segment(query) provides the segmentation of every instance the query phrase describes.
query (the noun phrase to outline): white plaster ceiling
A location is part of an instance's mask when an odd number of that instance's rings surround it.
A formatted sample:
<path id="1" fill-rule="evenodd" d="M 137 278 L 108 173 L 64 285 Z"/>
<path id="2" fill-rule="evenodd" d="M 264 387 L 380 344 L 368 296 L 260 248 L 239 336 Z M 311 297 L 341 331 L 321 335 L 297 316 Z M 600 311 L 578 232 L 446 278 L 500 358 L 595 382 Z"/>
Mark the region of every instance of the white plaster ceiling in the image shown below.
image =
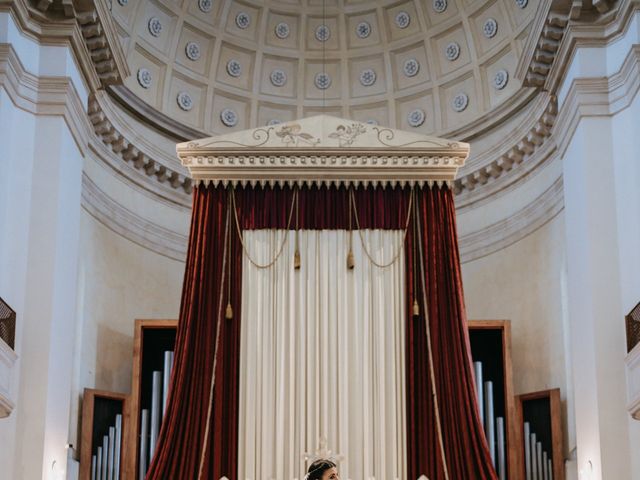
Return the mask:
<path id="1" fill-rule="evenodd" d="M 513 75 L 539 0 L 430 0 L 408 1 L 308 0 L 113 0 L 112 9 L 132 74 L 124 84 L 150 106 L 185 125 L 214 135 L 324 113 L 418 132 L 437 135 L 457 130 L 487 115 L 523 88 Z"/>

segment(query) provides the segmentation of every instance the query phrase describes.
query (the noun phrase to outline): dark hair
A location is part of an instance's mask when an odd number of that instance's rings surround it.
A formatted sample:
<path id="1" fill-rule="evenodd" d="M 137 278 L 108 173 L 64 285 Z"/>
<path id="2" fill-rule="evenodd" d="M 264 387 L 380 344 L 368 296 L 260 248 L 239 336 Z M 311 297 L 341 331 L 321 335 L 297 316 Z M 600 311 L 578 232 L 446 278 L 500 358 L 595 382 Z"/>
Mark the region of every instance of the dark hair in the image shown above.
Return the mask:
<path id="1" fill-rule="evenodd" d="M 320 459 L 313 462 L 309 467 L 307 473 L 307 480 L 320 480 L 325 471 L 331 468 L 336 468 L 337 466 L 335 463 L 327 459 Z"/>

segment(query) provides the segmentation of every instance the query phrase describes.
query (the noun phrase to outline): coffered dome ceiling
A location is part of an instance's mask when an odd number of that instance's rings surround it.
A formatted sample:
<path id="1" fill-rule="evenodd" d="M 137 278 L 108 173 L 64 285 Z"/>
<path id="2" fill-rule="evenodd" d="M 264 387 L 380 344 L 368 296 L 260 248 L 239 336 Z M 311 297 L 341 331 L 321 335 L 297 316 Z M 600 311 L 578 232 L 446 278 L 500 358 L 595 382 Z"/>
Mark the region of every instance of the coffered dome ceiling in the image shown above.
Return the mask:
<path id="1" fill-rule="evenodd" d="M 143 102 L 180 124 L 199 132 L 222 133 L 282 122 L 323 112 L 339 116 L 429 134 L 456 134 L 523 90 L 514 74 L 539 0 L 433 0 L 401 1 L 315 0 L 244 1 L 230 0 L 113 0 L 112 9 L 132 75 L 125 82 L 126 87 Z"/>

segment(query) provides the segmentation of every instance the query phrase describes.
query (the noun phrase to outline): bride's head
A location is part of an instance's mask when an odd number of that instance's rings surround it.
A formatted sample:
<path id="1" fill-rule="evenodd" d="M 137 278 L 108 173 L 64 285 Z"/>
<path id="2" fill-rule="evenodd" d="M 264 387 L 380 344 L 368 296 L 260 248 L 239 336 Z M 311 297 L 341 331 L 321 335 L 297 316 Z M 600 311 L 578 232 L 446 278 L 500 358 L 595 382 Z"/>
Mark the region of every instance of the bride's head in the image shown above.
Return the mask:
<path id="1" fill-rule="evenodd" d="M 315 461 L 309 466 L 306 478 L 306 480 L 339 480 L 339 477 L 336 464 L 329 460 L 324 459 L 320 459 Z"/>

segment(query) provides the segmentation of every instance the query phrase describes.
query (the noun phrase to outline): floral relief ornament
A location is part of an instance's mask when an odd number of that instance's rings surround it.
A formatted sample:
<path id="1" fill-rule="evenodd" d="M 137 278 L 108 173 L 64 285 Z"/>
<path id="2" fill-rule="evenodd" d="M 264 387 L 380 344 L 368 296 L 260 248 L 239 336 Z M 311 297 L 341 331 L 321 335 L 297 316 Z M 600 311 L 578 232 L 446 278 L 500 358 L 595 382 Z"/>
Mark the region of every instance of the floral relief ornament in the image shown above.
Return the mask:
<path id="1" fill-rule="evenodd" d="M 421 126 L 424 122 L 426 117 L 425 112 L 421 109 L 415 109 L 410 112 L 407 116 L 407 121 L 410 126 L 415 128 Z"/>
<path id="2" fill-rule="evenodd" d="M 284 22 L 281 22 L 276 25 L 275 30 L 275 35 L 280 39 L 285 39 L 289 37 L 290 33 L 290 28 L 288 24 Z"/>
<path id="3" fill-rule="evenodd" d="M 176 99 L 178 104 L 181 109 L 185 111 L 189 111 L 192 109 L 193 105 L 193 101 L 190 95 L 186 92 L 182 91 L 183 92 L 179 92 Z"/>
<path id="4" fill-rule="evenodd" d="M 316 73 L 314 80 L 314 82 L 317 88 L 323 90 L 328 89 L 331 85 L 332 81 L 330 75 L 325 72 L 321 72 L 317 74 Z"/>
<path id="5" fill-rule="evenodd" d="M 362 21 L 357 25 L 356 29 L 356 33 L 359 38 L 364 39 L 370 36 L 371 32 L 371 26 L 368 22 L 364 21 Z"/>
<path id="6" fill-rule="evenodd" d="M 372 86 L 376 81 L 377 75 L 376 77 L 376 72 L 372 69 L 369 68 L 367 69 L 362 70 L 359 76 L 360 83 L 364 86 Z"/>
<path id="7" fill-rule="evenodd" d="M 501 90 L 505 88 L 508 82 L 509 76 L 508 71 L 504 69 L 499 69 L 496 73 L 494 77 L 494 86 L 497 90 Z"/>
<path id="8" fill-rule="evenodd" d="M 233 77 L 238 77 L 241 75 L 242 71 L 242 67 L 239 61 L 234 59 L 232 59 L 227 62 L 226 69 L 228 74 Z"/>
<path id="9" fill-rule="evenodd" d="M 200 10 L 204 13 L 208 13 L 212 10 L 213 2 L 212 0 L 198 0 L 198 6 Z"/>
<path id="10" fill-rule="evenodd" d="M 395 23 L 398 28 L 404 29 L 408 27 L 410 25 L 411 19 L 410 15 L 405 11 L 399 11 L 395 17 Z"/>
<path id="11" fill-rule="evenodd" d="M 456 95 L 453 99 L 452 104 L 452 108 L 457 112 L 461 112 L 467 108 L 469 99 L 468 98 L 467 94 L 461 92 Z"/>
<path id="12" fill-rule="evenodd" d="M 223 124 L 228 127 L 234 127 L 238 122 L 238 116 L 236 112 L 228 108 L 224 108 L 220 114 L 220 118 Z"/>
<path id="13" fill-rule="evenodd" d="M 438 13 L 442 13 L 446 10 L 448 5 L 447 0 L 434 0 L 433 2 L 433 6 L 434 10 Z"/>
<path id="14" fill-rule="evenodd" d="M 335 132 L 329 133 L 329 138 L 333 138 L 338 139 L 339 147 L 344 147 L 352 145 L 357 137 L 361 134 L 366 133 L 366 129 L 364 125 L 358 123 L 354 123 L 350 126 L 338 125 Z"/>
<path id="15" fill-rule="evenodd" d="M 452 42 L 447 45 L 447 46 L 445 50 L 445 54 L 446 58 L 450 61 L 454 61 L 459 57 L 460 53 L 460 47 L 458 43 L 456 42 Z"/>
<path id="16" fill-rule="evenodd" d="M 287 124 L 278 129 L 275 133 L 287 147 L 294 146 L 298 146 L 300 142 L 313 146 L 315 146 L 320 143 L 320 139 L 314 137 L 310 134 L 302 131 L 302 127 L 298 124 Z"/>
<path id="17" fill-rule="evenodd" d="M 316 28 L 315 33 L 315 38 L 320 42 L 325 42 L 329 39 L 331 35 L 331 31 L 329 27 L 325 24 L 321 24 Z"/>
<path id="18" fill-rule="evenodd" d="M 148 69 L 144 68 L 140 68 L 137 72 L 137 79 L 140 86 L 146 89 L 150 88 L 150 87 L 152 83 L 152 77 L 151 73 Z"/>
<path id="19" fill-rule="evenodd" d="M 197 61 L 200 57 L 201 56 L 200 47 L 196 42 L 191 41 L 186 44 L 185 49 L 185 53 L 188 59 L 193 61 Z"/>
<path id="20" fill-rule="evenodd" d="M 161 34 L 162 28 L 162 24 L 160 20 L 156 17 L 151 17 L 148 22 L 148 29 L 151 35 L 155 37 L 157 37 Z"/>
<path id="21" fill-rule="evenodd" d="M 236 15 L 235 22 L 237 26 L 237 27 L 241 29 L 245 29 L 249 27 L 251 22 L 251 18 L 249 14 L 245 12 L 240 12 Z"/>
<path id="22" fill-rule="evenodd" d="M 408 77 L 413 77 L 418 74 L 420 69 L 420 65 L 418 61 L 414 58 L 410 58 L 404 61 L 403 70 L 404 74 Z"/>
<path id="23" fill-rule="evenodd" d="M 277 87 L 281 87 L 285 85 L 287 81 L 287 76 L 285 72 L 281 69 L 275 69 L 271 72 L 270 76 L 270 80 L 273 85 Z"/>
<path id="24" fill-rule="evenodd" d="M 486 38 L 494 38 L 497 33 L 498 26 L 497 21 L 493 18 L 488 18 L 485 22 L 483 26 L 483 32 Z"/>

